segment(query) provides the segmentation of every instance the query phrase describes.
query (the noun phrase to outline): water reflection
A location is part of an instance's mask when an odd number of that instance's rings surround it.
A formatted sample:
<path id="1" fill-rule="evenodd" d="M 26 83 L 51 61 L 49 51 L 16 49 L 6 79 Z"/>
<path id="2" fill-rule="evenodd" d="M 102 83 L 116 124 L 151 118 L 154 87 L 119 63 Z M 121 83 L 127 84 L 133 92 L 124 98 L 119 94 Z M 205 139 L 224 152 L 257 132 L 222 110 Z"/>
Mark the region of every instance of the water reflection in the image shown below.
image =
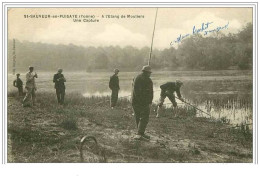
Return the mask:
<path id="1" fill-rule="evenodd" d="M 91 92 L 83 93 L 84 98 L 85 97 L 90 97 L 94 96 L 97 97 L 101 97 L 110 96 L 111 95 L 111 91 L 107 91 L 103 92 L 97 91 L 98 92 L 90 93 Z M 121 91 L 120 89 L 119 96 L 118 94 L 119 98 L 126 98 L 130 99 L 131 98 L 131 94 L 130 91 Z"/>
<path id="2" fill-rule="evenodd" d="M 208 71 L 198 72 L 190 71 L 178 72 L 166 71 L 164 72 L 153 72 L 151 79 L 152 78 L 154 85 L 154 103 L 158 103 L 160 95 L 160 90 L 159 86 L 165 82 L 172 81 L 179 79 L 183 81 L 184 85 L 181 90 L 182 95 L 187 101 L 213 116 L 215 119 L 224 118 L 228 121 L 233 124 L 248 123 L 252 123 L 253 106 L 252 95 L 253 88 L 252 87 L 252 72 L 236 71 Z M 79 72 L 63 72 L 67 80 L 66 85 L 66 93 L 77 92 L 82 94 L 86 97 L 96 96 L 100 97 L 105 96 L 110 96 L 111 92 L 108 86 L 109 77 L 113 73 L 103 72 L 95 72 L 91 73 Z M 132 79 L 136 76 L 138 72 L 122 72 L 119 74 L 120 82 L 120 87 L 119 98 L 124 97 L 130 99 L 131 91 Z M 36 81 L 38 88 L 38 92 L 46 91 L 55 93 L 54 84 L 52 80 L 54 73 L 45 72 L 45 73 L 38 72 L 38 77 Z M 15 78 L 15 76 L 8 74 L 8 91 L 14 89 L 12 82 Z M 171 106 L 170 102 L 166 97 L 165 106 Z M 21 78 L 25 83 L 25 73 L 21 73 Z M 197 112 L 197 116 L 208 116 L 198 111 Z M 177 100 L 178 105 L 181 107 L 186 105 Z"/>
<path id="3" fill-rule="evenodd" d="M 199 108 L 210 113 L 212 117 L 220 119 L 224 119 L 226 122 L 234 124 L 239 124 L 244 123 L 251 124 L 252 122 L 252 102 L 246 101 L 247 100 L 233 99 L 227 99 L 227 101 L 226 102 L 222 102 L 222 104 L 218 103 L 216 104 L 217 100 L 207 100 L 203 103 L 197 104 Z"/>
<path id="4" fill-rule="evenodd" d="M 222 121 L 233 124 L 239 124 L 244 123 L 251 124 L 253 119 L 252 112 L 253 107 L 252 102 L 249 97 L 247 100 L 243 99 L 237 99 L 235 94 L 229 94 L 229 97 L 222 97 L 218 99 L 216 97 L 212 98 L 205 98 L 201 93 L 200 97 L 200 101 L 196 101 L 199 99 L 193 94 L 194 99 L 186 97 L 183 95 L 186 101 L 190 103 L 205 112 L 209 114 L 216 119 L 222 119 Z M 84 96 L 87 97 L 96 96 L 100 97 L 105 96 L 110 96 L 110 91 L 105 92 L 85 93 Z M 126 98 L 130 99 L 131 95 L 130 91 L 120 91 L 119 98 Z M 160 90 L 157 88 L 154 93 L 154 98 L 153 103 L 157 104 L 159 100 L 160 94 Z M 170 101 L 166 97 L 165 101 L 164 106 L 168 108 L 172 106 Z M 190 107 L 186 104 L 181 102 L 180 100 L 176 99 L 179 107 Z M 204 117 L 209 117 L 209 116 L 197 110 L 196 115 L 199 117 L 203 116 Z"/>

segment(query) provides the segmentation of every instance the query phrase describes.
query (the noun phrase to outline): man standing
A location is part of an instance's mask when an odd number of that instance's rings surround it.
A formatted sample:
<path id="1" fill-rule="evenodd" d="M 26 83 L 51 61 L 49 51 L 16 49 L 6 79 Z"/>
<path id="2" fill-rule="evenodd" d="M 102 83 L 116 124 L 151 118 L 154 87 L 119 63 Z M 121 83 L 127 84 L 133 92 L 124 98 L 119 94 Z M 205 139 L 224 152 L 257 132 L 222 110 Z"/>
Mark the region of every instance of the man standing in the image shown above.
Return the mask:
<path id="1" fill-rule="evenodd" d="M 112 91 L 111 96 L 110 105 L 112 109 L 116 106 L 118 98 L 118 93 L 120 88 L 119 85 L 119 80 L 118 75 L 119 71 L 120 70 L 116 69 L 114 71 L 115 74 L 110 77 L 109 86 L 109 87 Z"/>
<path id="2" fill-rule="evenodd" d="M 37 73 L 33 73 L 34 67 L 29 66 L 31 67 L 29 67 L 29 71 L 26 75 L 26 84 L 25 89 L 27 90 L 25 98 L 23 100 L 23 106 L 26 107 L 24 106 L 28 106 L 30 105 L 30 101 L 32 97 L 32 105 L 35 105 L 36 94 L 35 93 L 36 89 L 35 78 L 38 78 Z"/>
<path id="3" fill-rule="evenodd" d="M 184 100 L 181 95 L 180 90 L 180 89 L 183 84 L 181 81 L 177 80 L 175 81 L 177 82 L 168 82 L 160 86 L 161 90 L 161 92 L 158 106 L 157 111 L 157 116 L 156 114 L 157 119 L 160 115 L 159 113 L 162 106 L 166 97 L 171 101 L 173 105 L 174 111 L 176 111 L 177 103 L 175 99 L 174 93 L 175 91 L 178 97 L 181 101 L 185 101 Z"/>
<path id="4" fill-rule="evenodd" d="M 20 78 L 19 79 L 20 75 L 18 72 L 16 75 L 17 76 L 16 80 L 13 81 L 13 86 L 17 88 L 18 88 L 18 92 L 19 96 L 23 96 L 23 83 L 21 79 Z"/>
<path id="5" fill-rule="evenodd" d="M 149 140 L 150 138 L 149 136 L 145 134 L 145 130 L 147 125 L 149 121 L 150 107 L 152 103 L 153 97 L 153 83 L 151 79 L 150 80 L 151 71 L 151 67 L 148 65 L 142 68 L 142 73 L 137 76 L 134 80 L 133 82 L 132 97 L 132 104 L 134 112 L 137 127 L 138 131 L 136 136 L 135 137 L 136 140 L 142 140 L 140 139 Z"/>
<path id="6" fill-rule="evenodd" d="M 65 86 L 64 82 L 66 82 L 66 78 L 65 80 L 63 73 L 62 75 L 63 70 L 62 69 L 58 69 L 58 71 L 55 75 L 54 74 L 53 81 L 55 84 L 56 93 L 57 97 L 58 103 L 62 105 L 64 104 L 65 90 Z"/>

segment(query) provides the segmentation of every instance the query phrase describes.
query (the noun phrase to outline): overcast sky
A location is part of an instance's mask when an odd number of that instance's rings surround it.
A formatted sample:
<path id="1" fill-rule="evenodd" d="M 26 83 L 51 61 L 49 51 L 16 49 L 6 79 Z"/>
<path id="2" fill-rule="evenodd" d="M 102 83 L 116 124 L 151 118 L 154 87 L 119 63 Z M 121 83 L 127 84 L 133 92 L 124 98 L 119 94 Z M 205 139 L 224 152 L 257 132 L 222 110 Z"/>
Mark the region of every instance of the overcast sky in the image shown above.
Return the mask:
<path id="1" fill-rule="evenodd" d="M 118 45 L 122 47 L 130 45 L 140 48 L 151 44 L 152 34 L 156 8 L 39 8 L 11 8 L 8 13 L 8 38 L 11 39 L 25 40 L 33 42 L 37 42 L 57 44 L 73 44 L 83 46 L 114 46 Z M 200 28 L 202 23 L 213 22 L 209 25 L 209 29 L 214 29 L 219 26 L 223 26 L 229 23 L 228 28 L 221 31 L 224 33 L 235 33 L 242 29 L 245 24 L 252 21 L 252 8 L 159 8 L 158 13 L 154 41 L 154 47 L 161 49 L 171 47 L 170 43 L 175 40 L 180 35 L 192 33 L 193 27 Z M 99 19 L 99 22 L 73 22 L 73 18 L 25 18 L 25 15 L 94 15 L 95 19 Z M 144 16 L 144 18 L 102 18 L 102 15 L 137 15 Z"/>

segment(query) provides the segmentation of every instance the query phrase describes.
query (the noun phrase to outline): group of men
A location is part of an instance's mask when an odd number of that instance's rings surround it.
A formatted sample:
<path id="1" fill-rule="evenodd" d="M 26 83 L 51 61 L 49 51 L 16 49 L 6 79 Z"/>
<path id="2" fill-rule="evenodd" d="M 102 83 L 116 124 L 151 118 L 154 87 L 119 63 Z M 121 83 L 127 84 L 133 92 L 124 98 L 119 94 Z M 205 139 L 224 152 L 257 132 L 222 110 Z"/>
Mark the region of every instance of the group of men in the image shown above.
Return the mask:
<path id="1" fill-rule="evenodd" d="M 133 79 L 132 90 L 132 105 L 136 122 L 137 129 L 137 133 L 134 139 L 141 140 L 149 140 L 150 138 L 145 132 L 147 125 L 149 121 L 150 110 L 153 99 L 153 83 L 150 77 L 152 72 L 150 67 L 151 66 L 147 65 L 142 67 L 142 73 L 137 76 Z M 160 86 L 161 92 L 159 102 L 157 109 L 157 119 L 160 115 L 160 111 L 166 97 L 172 102 L 174 109 L 178 106 L 175 99 L 174 92 L 176 92 L 179 100 L 184 101 L 182 97 L 181 98 L 180 88 L 183 84 L 181 81 L 177 80 L 174 82 L 168 82 Z M 26 83 L 25 87 L 26 91 L 26 94 L 23 100 L 23 107 L 31 106 L 31 99 L 32 101 L 32 105 L 35 105 L 36 91 L 37 90 L 35 82 L 35 78 L 39 78 L 38 77 L 37 73 L 33 72 L 35 68 L 30 66 L 29 71 L 26 75 Z M 65 90 L 65 84 L 66 80 L 63 74 L 62 75 L 63 70 L 58 68 L 58 72 L 54 75 L 53 79 L 54 85 L 56 92 L 58 103 L 62 105 L 64 104 Z M 118 78 L 119 70 L 115 68 L 114 73 L 110 78 L 109 87 L 112 92 L 111 94 L 110 105 L 113 110 L 116 105 L 118 98 L 118 94 L 120 89 L 119 82 L 119 76 Z M 18 88 L 19 96 L 23 96 L 23 81 L 19 78 L 21 74 L 17 74 L 17 79 L 13 83 L 14 86 Z"/>
<path id="2" fill-rule="evenodd" d="M 149 121 L 150 110 L 153 98 L 153 83 L 150 77 L 152 72 L 151 67 L 147 65 L 142 68 L 142 73 L 135 77 L 133 81 L 132 88 L 132 105 L 136 122 L 137 129 L 137 133 L 135 137 L 136 140 L 148 140 L 151 138 L 145 133 L 146 127 Z M 158 118 L 160 115 L 160 111 L 166 97 L 171 101 L 175 111 L 176 109 L 177 105 L 174 94 L 175 91 L 180 101 L 184 101 L 180 93 L 180 89 L 183 84 L 181 81 L 177 80 L 174 82 L 168 82 L 160 86 L 161 90 L 160 98 L 159 103 L 157 109 L 157 113 L 156 117 Z M 119 85 L 119 80 L 118 76 L 119 70 L 115 68 L 114 72 L 116 73 L 110 77 L 109 86 L 112 91 L 110 103 L 112 109 L 115 107 L 118 99 L 118 93 L 120 88 Z"/>
<path id="3" fill-rule="evenodd" d="M 36 72 L 32 72 L 34 71 L 34 67 L 30 66 L 29 68 L 29 72 L 27 73 L 26 74 L 26 83 L 25 87 L 26 91 L 26 94 L 23 100 L 23 107 L 34 106 L 35 104 L 36 96 L 36 92 L 37 88 L 36 87 L 35 78 L 38 78 L 38 76 Z M 58 72 L 54 75 L 53 80 L 53 81 L 55 84 L 55 86 L 58 103 L 62 105 L 64 104 L 65 90 L 65 86 L 64 82 L 66 82 L 66 78 L 65 80 L 63 73 L 62 75 L 62 69 L 58 69 Z M 17 87 L 18 89 L 19 96 L 23 96 L 23 83 L 21 79 L 20 80 L 20 75 L 19 73 L 15 75 L 18 77 L 13 82 L 13 86 Z"/>

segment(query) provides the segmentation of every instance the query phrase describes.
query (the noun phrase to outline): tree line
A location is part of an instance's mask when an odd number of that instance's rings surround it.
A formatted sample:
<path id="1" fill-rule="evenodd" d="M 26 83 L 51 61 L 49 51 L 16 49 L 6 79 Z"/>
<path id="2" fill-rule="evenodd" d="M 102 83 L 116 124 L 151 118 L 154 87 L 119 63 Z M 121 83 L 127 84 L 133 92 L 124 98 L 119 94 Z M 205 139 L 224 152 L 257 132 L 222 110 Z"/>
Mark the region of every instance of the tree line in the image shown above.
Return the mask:
<path id="1" fill-rule="evenodd" d="M 71 44 L 67 45 L 60 45 L 37 43 L 15 40 L 15 49 L 13 39 L 8 41 L 8 68 L 11 73 L 13 66 L 13 58 L 15 53 L 16 67 L 18 71 L 22 71 L 27 70 L 28 66 L 33 65 L 39 70 L 46 71 L 55 70 L 58 68 L 71 71 L 85 71 L 89 72 L 99 70 L 106 71 L 110 71 L 114 68 L 127 71 L 138 71 L 144 65 L 148 63 L 150 47 L 144 47 L 140 49 L 131 46 L 121 47 L 117 46 L 99 47 L 93 47 L 89 46 L 85 47 Z M 252 69 L 253 61 L 253 28 L 252 23 L 248 23 L 241 31 L 235 34 L 231 34 L 225 35 L 220 32 L 215 33 L 209 37 L 204 37 L 199 34 L 194 35 L 181 41 L 178 48 L 170 47 L 162 50 L 154 49 L 152 54 L 151 63 L 153 69 L 164 70 L 212 70 L 235 69 Z"/>

